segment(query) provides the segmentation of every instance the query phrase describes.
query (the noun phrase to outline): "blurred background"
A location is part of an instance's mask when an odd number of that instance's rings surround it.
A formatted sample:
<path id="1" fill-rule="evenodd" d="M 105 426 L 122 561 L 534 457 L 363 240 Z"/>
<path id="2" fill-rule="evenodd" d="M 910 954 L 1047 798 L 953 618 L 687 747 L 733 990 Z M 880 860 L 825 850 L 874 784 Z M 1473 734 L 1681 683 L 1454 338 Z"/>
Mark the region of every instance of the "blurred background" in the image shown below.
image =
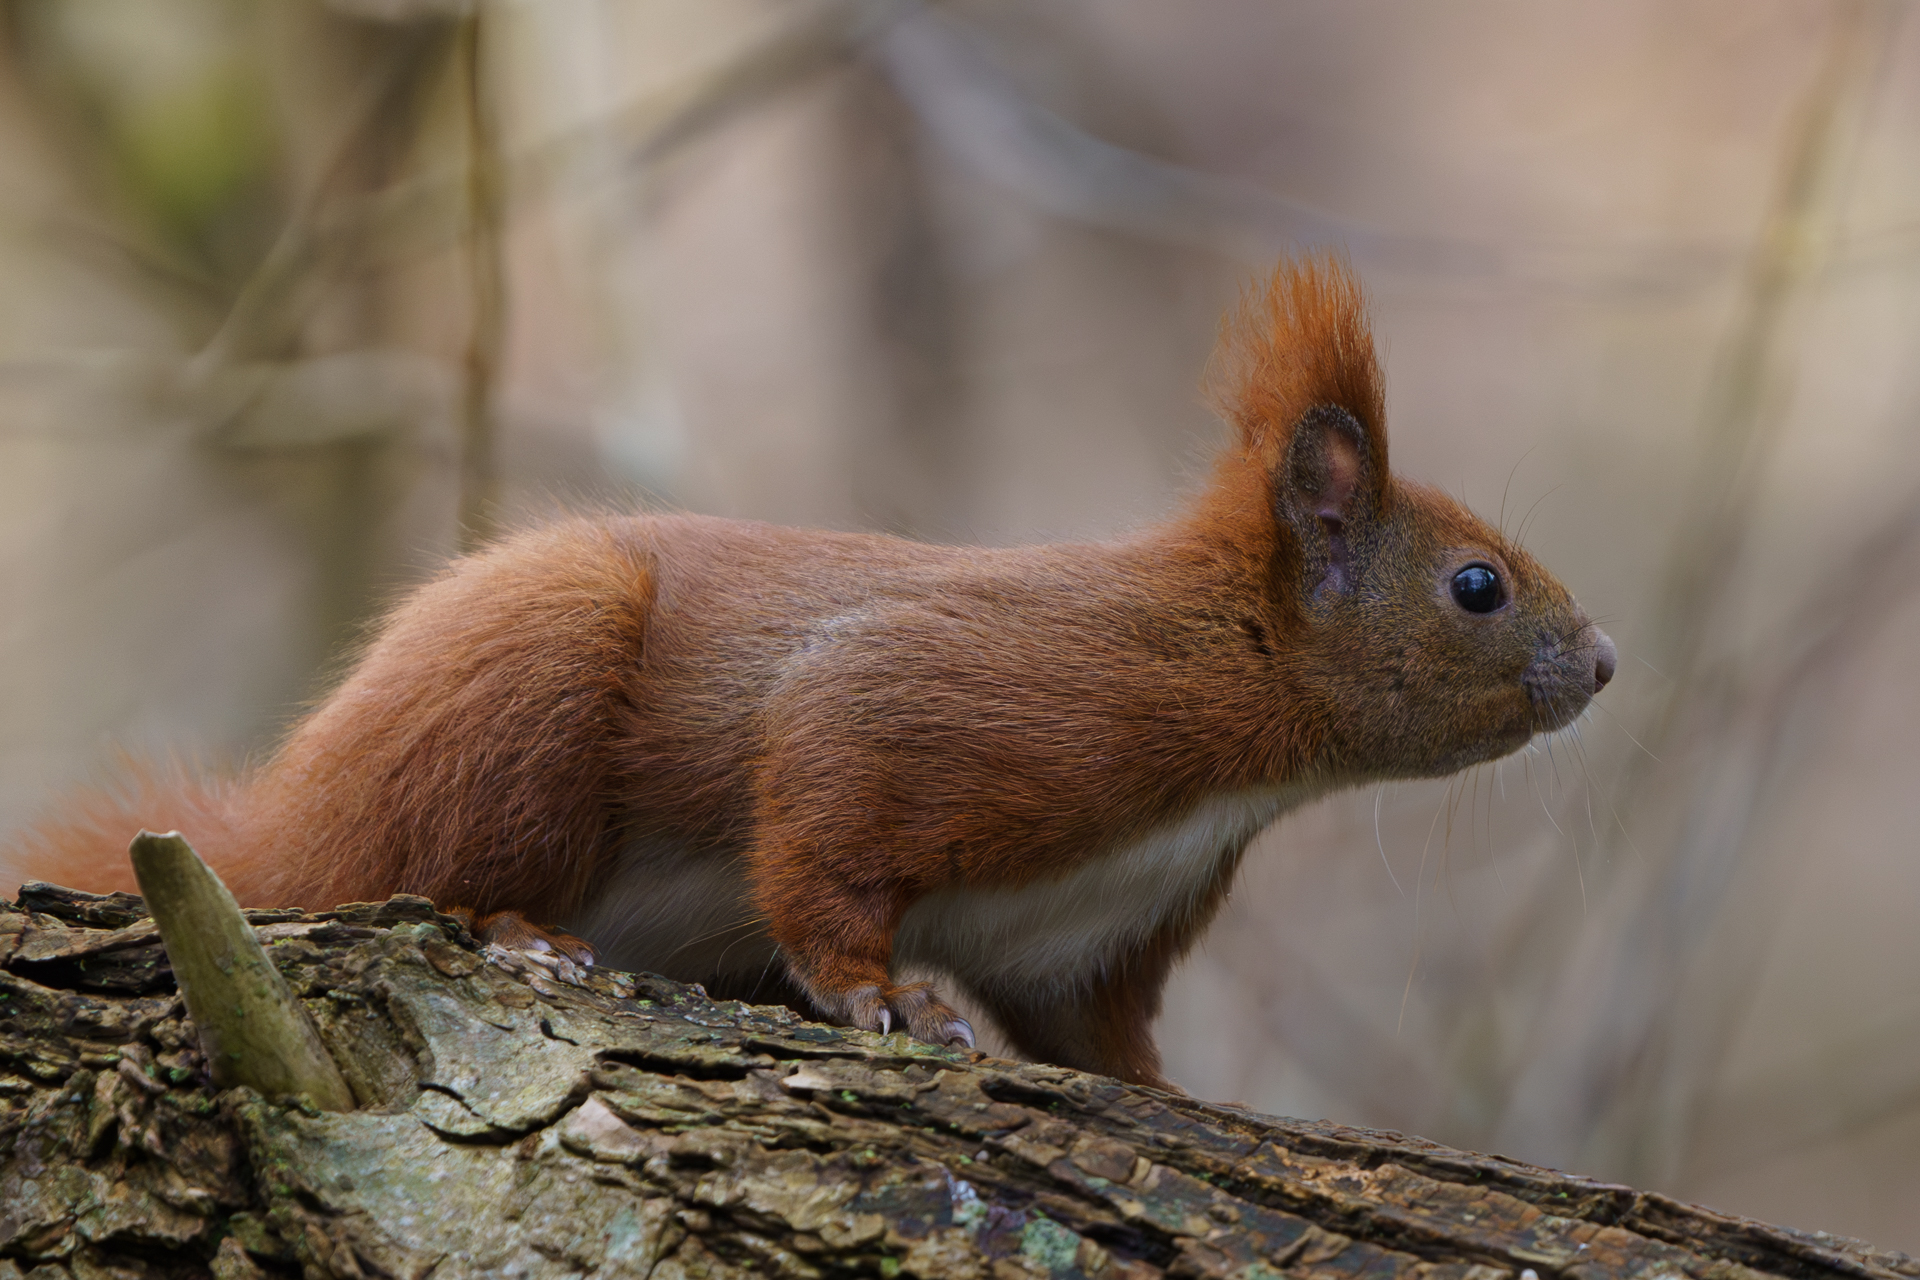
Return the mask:
<path id="1" fill-rule="evenodd" d="M 1338 795 L 1262 837 L 1229 910 L 1175 979 L 1160 1032 L 1172 1074 L 1199 1095 L 1499 1151 L 1787 1223 L 1920 1251 L 1920 375 L 1920 27 L 1895 0 L 952 0 L 278 0 L 4 0 L 0 110 L 0 830 L 26 821 L 64 787 L 110 774 L 117 750 L 229 763 L 266 750 L 382 603 L 497 527 L 567 508 L 646 505 L 993 544 L 1113 533 L 1171 511 L 1224 434 L 1196 391 L 1221 312 L 1283 251 L 1338 248 L 1366 278 L 1387 375 L 1396 464 L 1520 531 L 1619 641 L 1621 673 L 1580 727 L 1458 780 Z"/>

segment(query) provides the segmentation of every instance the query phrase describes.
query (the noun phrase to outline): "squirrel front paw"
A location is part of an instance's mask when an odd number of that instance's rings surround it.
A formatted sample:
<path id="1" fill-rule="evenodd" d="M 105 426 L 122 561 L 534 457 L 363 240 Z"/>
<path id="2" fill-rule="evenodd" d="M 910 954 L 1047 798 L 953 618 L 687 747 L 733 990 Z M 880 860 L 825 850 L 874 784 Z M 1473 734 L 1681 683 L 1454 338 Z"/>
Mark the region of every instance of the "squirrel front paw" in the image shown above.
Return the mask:
<path id="1" fill-rule="evenodd" d="M 923 1042 L 952 1047 L 974 1048 L 975 1038 L 971 1024 L 937 996 L 929 982 L 903 984 L 862 985 L 831 995 L 815 992 L 813 997 L 827 1015 L 857 1028 L 885 1034 L 902 1029 Z"/>

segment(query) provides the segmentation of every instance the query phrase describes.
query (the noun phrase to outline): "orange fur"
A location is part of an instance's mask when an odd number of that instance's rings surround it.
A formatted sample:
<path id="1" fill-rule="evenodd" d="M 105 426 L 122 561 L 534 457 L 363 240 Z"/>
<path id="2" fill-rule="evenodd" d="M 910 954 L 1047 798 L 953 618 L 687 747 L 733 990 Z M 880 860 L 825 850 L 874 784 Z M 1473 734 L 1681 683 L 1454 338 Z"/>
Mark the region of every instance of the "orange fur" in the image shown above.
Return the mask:
<path id="1" fill-rule="evenodd" d="M 1166 977 L 1221 903 L 1249 838 L 1281 811 L 1325 790 L 1380 778 L 1442 774 L 1503 753 L 1574 716 L 1612 672 L 1611 645 L 1545 570 L 1447 496 L 1390 475 L 1381 386 L 1356 282 L 1334 261 L 1283 264 L 1243 305 L 1214 365 L 1214 397 L 1238 433 L 1183 516 L 1117 542 L 984 551 L 679 515 L 560 521 L 459 561 L 393 612 L 346 681 L 244 785 L 198 792 L 143 782 L 133 804 L 92 803 L 38 834 L 36 871 L 90 887 L 125 886 L 110 869 L 136 825 L 179 825 L 248 900 L 316 906 L 407 890 L 501 916 L 503 935 L 526 938 L 514 913 L 572 921 L 613 958 L 737 992 L 767 992 L 858 1026 L 898 1025 L 936 1042 L 967 1034 L 934 988 L 892 981 L 896 963 L 933 963 L 980 1000 L 1027 1053 L 1136 1080 L 1164 1084 L 1150 1030 Z M 1454 593 L 1463 565 L 1498 574 L 1499 607 L 1470 611 Z"/>
<path id="2" fill-rule="evenodd" d="M 122 756 L 114 784 L 103 790 L 78 792 L 60 801 L 55 816 L 19 835 L 12 859 L 32 873 L 29 878 L 44 877 L 102 893 L 139 891 L 126 850 L 132 834 L 140 829 L 192 831 L 202 855 L 218 859 L 234 848 L 236 808 L 245 790 L 245 779 L 210 776 L 177 762 L 161 765 Z"/>

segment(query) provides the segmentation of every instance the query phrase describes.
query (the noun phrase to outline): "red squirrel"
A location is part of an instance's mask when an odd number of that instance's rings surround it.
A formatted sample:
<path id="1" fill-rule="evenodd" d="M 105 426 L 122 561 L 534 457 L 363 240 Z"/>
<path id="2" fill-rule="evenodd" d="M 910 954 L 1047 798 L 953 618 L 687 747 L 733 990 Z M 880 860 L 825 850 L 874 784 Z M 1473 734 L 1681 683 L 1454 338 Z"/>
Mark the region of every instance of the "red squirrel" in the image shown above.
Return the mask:
<path id="1" fill-rule="evenodd" d="M 1571 722 L 1614 673 L 1614 647 L 1555 578 L 1451 497 L 1389 473 L 1382 387 L 1358 284 L 1336 260 L 1283 262 L 1225 326 L 1211 391 L 1234 431 L 1206 486 L 1176 518 L 1114 541 L 987 550 L 672 513 L 565 520 L 516 534 L 453 564 L 390 612 L 347 677 L 255 772 L 225 784 L 150 777 L 119 798 L 99 796 L 29 837 L 29 863 L 37 875 L 100 890 L 132 887 L 124 850 L 138 827 L 181 829 L 245 902 L 320 906 L 410 892 L 468 908 L 482 936 L 705 983 L 713 994 L 782 1003 L 847 1025 L 970 1046 L 973 1031 L 931 984 L 894 981 L 905 964 L 940 970 L 1033 1058 L 1167 1088 L 1151 1029 L 1169 973 L 1222 905 L 1248 842 L 1281 813 L 1340 787 L 1453 773 Z"/>

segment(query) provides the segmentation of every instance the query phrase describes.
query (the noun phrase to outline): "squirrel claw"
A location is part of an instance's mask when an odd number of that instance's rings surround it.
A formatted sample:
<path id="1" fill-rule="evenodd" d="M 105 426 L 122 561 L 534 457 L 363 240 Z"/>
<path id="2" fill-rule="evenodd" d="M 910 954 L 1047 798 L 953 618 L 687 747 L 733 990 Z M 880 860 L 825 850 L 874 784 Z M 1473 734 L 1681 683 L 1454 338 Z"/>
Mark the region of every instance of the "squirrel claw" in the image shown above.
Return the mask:
<path id="1" fill-rule="evenodd" d="M 520 950 L 543 953 L 551 953 L 561 966 L 573 965 L 583 969 L 592 967 L 595 962 L 594 955 L 582 947 L 563 950 L 555 946 L 548 936 L 535 936 L 521 945 Z"/>
<path id="2" fill-rule="evenodd" d="M 558 982 L 580 987 L 588 986 L 586 971 L 563 955 L 526 948 L 515 948 L 488 942 L 481 951 L 486 960 L 512 974 L 536 991 L 548 995 L 558 994 L 553 983 Z"/>
<path id="3" fill-rule="evenodd" d="M 890 986 L 864 985 L 838 993 L 815 990 L 810 993 L 823 1014 L 832 1019 L 883 1035 L 903 1030 L 916 1039 L 933 1045 L 974 1047 L 974 1034 L 971 1025 L 937 997 L 930 985 L 924 982 Z"/>
<path id="4" fill-rule="evenodd" d="M 535 939 L 532 944 L 516 948 L 502 947 L 498 944 L 491 944 L 489 949 L 514 950 L 521 961 L 537 966 L 561 981 L 577 986 L 586 985 L 586 970 L 572 958 L 548 946 L 543 939 Z"/>

